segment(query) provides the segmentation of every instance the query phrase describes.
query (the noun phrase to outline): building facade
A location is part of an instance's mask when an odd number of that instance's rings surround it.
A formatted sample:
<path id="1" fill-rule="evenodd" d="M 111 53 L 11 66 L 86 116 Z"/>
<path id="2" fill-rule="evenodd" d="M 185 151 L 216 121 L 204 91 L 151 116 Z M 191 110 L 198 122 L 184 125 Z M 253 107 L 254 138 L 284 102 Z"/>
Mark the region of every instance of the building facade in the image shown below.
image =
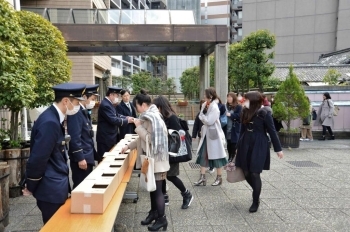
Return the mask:
<path id="1" fill-rule="evenodd" d="M 106 70 L 111 70 L 111 57 L 107 56 L 69 56 L 69 58 L 72 62 L 72 82 L 75 82 L 89 84 L 100 84 L 102 87 L 104 83 L 102 78 L 106 72 Z M 80 9 L 109 9 L 109 1 L 97 0 L 77 0 L 73 1 L 65 0 L 21 0 L 21 7 L 31 7 L 44 8 L 65 9 L 69 8 Z M 111 84 L 111 79 L 110 77 L 107 84 Z M 102 92 L 104 88 L 100 88 Z"/>
<path id="2" fill-rule="evenodd" d="M 242 27 L 243 33 L 243 37 L 254 31 L 261 29 L 267 29 L 276 35 L 275 62 L 317 62 L 321 54 L 332 52 L 350 47 L 350 0 L 268 0 L 264 1 L 254 0 L 243 0 L 243 22 Z"/>

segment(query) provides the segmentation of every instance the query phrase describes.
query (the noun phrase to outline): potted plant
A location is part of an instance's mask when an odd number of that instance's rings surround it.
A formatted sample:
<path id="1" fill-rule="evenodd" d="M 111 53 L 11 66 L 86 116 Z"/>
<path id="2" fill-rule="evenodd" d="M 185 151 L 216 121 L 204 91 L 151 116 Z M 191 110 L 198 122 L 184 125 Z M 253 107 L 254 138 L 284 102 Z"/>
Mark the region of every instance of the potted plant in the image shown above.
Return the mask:
<path id="1" fill-rule="evenodd" d="M 299 80 L 296 75 L 293 71 L 293 66 L 289 66 L 289 73 L 285 81 L 281 85 L 274 98 L 273 113 L 274 117 L 286 123 L 286 128 L 282 129 L 279 133 L 279 137 L 281 142 L 282 147 L 287 148 L 298 148 L 300 144 L 300 132 L 298 128 L 291 128 L 291 121 L 300 118 L 306 117 L 309 113 L 309 104 L 306 97 L 305 92 L 301 85 Z"/>
<path id="2" fill-rule="evenodd" d="M 178 99 L 177 101 L 177 105 L 180 106 L 187 106 L 188 105 L 188 101 L 184 99 Z"/>
<path id="3" fill-rule="evenodd" d="M 20 197 L 21 193 L 21 188 L 19 184 L 21 180 L 21 142 L 18 138 L 17 140 L 11 139 L 9 142 L 9 148 L 5 150 L 5 159 L 8 163 L 10 167 L 9 186 L 9 194 L 10 198 Z"/>

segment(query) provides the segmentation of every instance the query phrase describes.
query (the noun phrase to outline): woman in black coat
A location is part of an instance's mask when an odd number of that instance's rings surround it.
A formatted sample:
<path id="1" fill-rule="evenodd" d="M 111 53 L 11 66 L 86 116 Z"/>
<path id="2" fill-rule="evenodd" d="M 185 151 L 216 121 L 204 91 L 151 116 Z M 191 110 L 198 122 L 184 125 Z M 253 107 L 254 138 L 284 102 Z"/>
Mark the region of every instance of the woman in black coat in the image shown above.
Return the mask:
<path id="1" fill-rule="evenodd" d="M 168 100 L 163 96 L 159 96 L 152 101 L 156 105 L 163 117 L 168 130 L 170 129 L 178 131 L 183 129 L 177 116 L 175 112 L 172 108 Z M 167 180 L 173 183 L 180 191 L 183 198 L 183 203 L 181 209 L 187 209 L 190 205 L 193 199 L 191 192 L 185 187 L 182 181 L 177 177 L 180 173 L 179 168 L 179 163 L 170 163 L 170 168 L 167 174 Z M 166 193 L 166 182 L 164 179 L 163 186 L 163 194 L 168 202 L 169 198 Z"/>
<path id="2" fill-rule="evenodd" d="M 235 155 L 236 147 L 239 137 L 241 128 L 240 119 L 242 108 L 242 106 L 238 104 L 238 102 L 236 94 L 230 91 L 227 95 L 227 101 L 226 108 L 227 110 L 226 114 L 228 121 L 227 119 L 227 124 L 223 129 L 224 132 L 226 137 L 227 143 L 227 149 L 229 156 L 229 162 L 233 160 Z"/>
<path id="3" fill-rule="evenodd" d="M 120 95 L 122 96 L 122 101 L 117 105 L 116 110 L 117 114 L 128 116 L 135 118 L 137 117 L 135 108 L 131 102 L 130 101 L 130 91 L 128 90 L 124 90 L 124 89 L 120 91 Z M 135 134 L 135 125 L 134 123 L 131 123 L 127 124 L 123 124 L 123 125 L 119 127 L 119 133 L 117 137 L 118 139 L 117 143 L 126 136 L 124 135 L 127 134 Z"/>
<path id="4" fill-rule="evenodd" d="M 257 212 L 259 205 L 259 199 L 261 191 L 261 186 L 262 186 L 260 174 L 263 170 L 270 170 L 270 150 L 268 142 L 267 132 L 269 133 L 274 149 L 278 157 L 282 158 L 283 154 L 279 139 L 276 132 L 271 114 L 271 112 L 261 107 L 263 99 L 260 93 L 256 91 L 252 91 L 245 94 L 245 99 L 243 112 L 241 118 L 241 124 L 242 124 L 240 136 L 237 146 L 237 152 L 235 165 L 243 170 L 246 180 L 253 189 L 253 203 L 249 210 L 251 212 Z"/>

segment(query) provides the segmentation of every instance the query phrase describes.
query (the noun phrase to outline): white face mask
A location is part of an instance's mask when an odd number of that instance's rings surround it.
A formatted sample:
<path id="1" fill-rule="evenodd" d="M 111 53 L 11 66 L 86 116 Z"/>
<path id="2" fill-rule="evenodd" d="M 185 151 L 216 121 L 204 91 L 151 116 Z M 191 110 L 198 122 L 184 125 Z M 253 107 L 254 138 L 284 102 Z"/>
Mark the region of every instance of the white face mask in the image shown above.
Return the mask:
<path id="1" fill-rule="evenodd" d="M 244 104 L 243 104 L 245 108 L 249 109 L 250 105 L 250 104 L 249 100 L 245 100 Z"/>
<path id="2" fill-rule="evenodd" d="M 90 101 L 90 103 L 86 105 L 86 109 L 93 109 L 96 103 L 96 101 Z"/>
<path id="3" fill-rule="evenodd" d="M 70 103 L 73 107 L 72 111 L 71 109 L 70 111 L 66 105 L 67 112 L 66 110 L 66 115 L 72 115 L 76 114 L 79 110 L 80 109 L 80 105 L 74 106 L 71 101 L 69 101 Z"/>
<path id="4" fill-rule="evenodd" d="M 119 101 L 119 97 L 115 97 L 113 101 L 114 104 L 117 104 Z"/>
<path id="5" fill-rule="evenodd" d="M 237 99 L 239 101 L 243 100 L 242 99 L 242 96 L 238 96 Z"/>

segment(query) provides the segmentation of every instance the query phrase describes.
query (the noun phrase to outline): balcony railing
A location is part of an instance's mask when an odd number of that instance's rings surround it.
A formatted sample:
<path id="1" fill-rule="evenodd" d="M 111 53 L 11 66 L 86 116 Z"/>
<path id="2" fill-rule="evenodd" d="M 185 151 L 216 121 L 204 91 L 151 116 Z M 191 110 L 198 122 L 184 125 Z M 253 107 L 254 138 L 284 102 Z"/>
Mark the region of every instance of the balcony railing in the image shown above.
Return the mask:
<path id="1" fill-rule="evenodd" d="M 122 9 L 124 10 L 116 9 L 76 9 L 36 8 L 22 7 L 22 10 L 31 11 L 44 17 L 52 23 L 73 24 L 196 24 L 192 10 L 150 10 L 146 9 L 138 10 Z"/>
<path id="2" fill-rule="evenodd" d="M 124 61 L 131 63 L 131 57 L 127 55 L 123 55 L 122 58 Z"/>
<path id="3" fill-rule="evenodd" d="M 242 18 L 238 18 L 237 20 L 237 24 L 240 25 L 242 25 Z"/>
<path id="4" fill-rule="evenodd" d="M 231 34 L 237 34 L 237 30 L 232 26 L 231 27 Z"/>
<path id="5" fill-rule="evenodd" d="M 232 23 L 237 22 L 238 17 L 236 17 L 238 16 L 234 14 L 232 15 L 231 16 L 231 22 L 234 22 Z"/>

